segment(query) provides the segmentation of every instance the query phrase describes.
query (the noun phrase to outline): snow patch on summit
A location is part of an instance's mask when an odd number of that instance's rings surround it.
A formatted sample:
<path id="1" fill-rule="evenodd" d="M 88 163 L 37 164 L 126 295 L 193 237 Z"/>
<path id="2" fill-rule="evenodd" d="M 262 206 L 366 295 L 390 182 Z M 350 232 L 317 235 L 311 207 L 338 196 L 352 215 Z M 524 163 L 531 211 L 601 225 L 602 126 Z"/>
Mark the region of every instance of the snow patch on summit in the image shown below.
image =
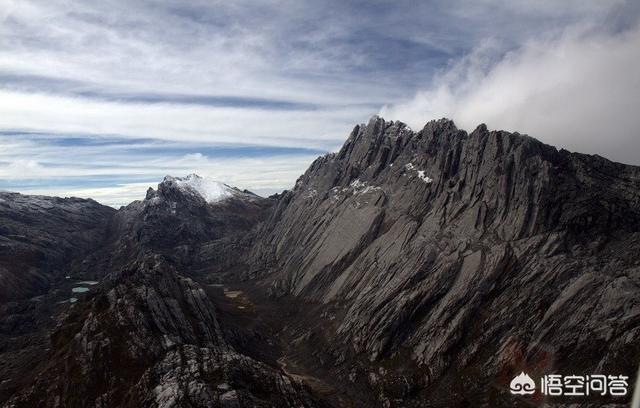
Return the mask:
<path id="1" fill-rule="evenodd" d="M 230 197 L 233 196 L 234 190 L 227 185 L 210 179 L 201 177 L 195 174 L 191 174 L 186 177 L 182 178 L 177 177 L 173 178 L 176 185 L 183 191 L 200 194 L 199 195 L 209 203 L 215 203 Z"/>

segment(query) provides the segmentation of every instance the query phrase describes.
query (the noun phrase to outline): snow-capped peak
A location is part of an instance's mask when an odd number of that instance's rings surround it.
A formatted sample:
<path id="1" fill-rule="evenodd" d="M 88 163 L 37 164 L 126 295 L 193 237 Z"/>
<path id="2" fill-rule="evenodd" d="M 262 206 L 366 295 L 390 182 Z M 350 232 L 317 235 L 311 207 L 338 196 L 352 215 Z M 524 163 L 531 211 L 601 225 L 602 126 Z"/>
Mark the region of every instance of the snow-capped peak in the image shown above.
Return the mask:
<path id="1" fill-rule="evenodd" d="M 209 203 L 215 203 L 230 197 L 234 195 L 235 190 L 224 183 L 218 182 L 208 178 L 201 177 L 195 174 L 191 174 L 186 177 L 172 177 L 170 178 L 181 191 L 199 194 L 203 199 Z M 168 176 L 165 180 L 170 177 Z"/>

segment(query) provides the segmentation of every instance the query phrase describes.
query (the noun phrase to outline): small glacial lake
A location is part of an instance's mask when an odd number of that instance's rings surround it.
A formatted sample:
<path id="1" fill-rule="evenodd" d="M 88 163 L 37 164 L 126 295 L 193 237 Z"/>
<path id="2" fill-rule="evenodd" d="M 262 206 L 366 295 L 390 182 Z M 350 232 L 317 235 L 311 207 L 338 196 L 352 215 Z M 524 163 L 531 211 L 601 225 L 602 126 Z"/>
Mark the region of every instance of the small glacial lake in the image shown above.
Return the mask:
<path id="1" fill-rule="evenodd" d="M 89 289 L 88 287 L 84 287 L 80 286 L 81 287 L 76 287 L 72 288 L 72 292 L 75 293 L 84 293 L 89 291 Z"/>

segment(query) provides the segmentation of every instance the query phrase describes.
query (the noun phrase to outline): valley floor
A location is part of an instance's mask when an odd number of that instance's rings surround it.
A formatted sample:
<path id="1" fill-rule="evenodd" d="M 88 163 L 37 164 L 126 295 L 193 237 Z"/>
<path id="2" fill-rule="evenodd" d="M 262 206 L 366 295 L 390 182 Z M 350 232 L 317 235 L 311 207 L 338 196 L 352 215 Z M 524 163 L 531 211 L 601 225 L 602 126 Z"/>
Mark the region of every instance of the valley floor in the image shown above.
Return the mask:
<path id="1" fill-rule="evenodd" d="M 281 369 L 293 379 L 304 383 L 314 394 L 335 407 L 352 407 L 361 406 L 361 402 L 369 399 L 365 390 L 339 380 L 332 371 L 321 365 L 330 361 L 334 358 L 326 353 L 323 347 L 313 347 L 327 340 L 316 336 L 323 332 L 328 332 L 333 320 L 329 317 L 317 318 L 320 306 L 301 302 L 290 296 L 276 300 L 266 296 L 264 288 L 252 283 L 210 284 L 202 283 L 208 295 L 217 307 L 219 320 L 223 329 L 232 333 L 231 338 L 235 338 L 236 342 L 235 346 L 244 353 Z"/>

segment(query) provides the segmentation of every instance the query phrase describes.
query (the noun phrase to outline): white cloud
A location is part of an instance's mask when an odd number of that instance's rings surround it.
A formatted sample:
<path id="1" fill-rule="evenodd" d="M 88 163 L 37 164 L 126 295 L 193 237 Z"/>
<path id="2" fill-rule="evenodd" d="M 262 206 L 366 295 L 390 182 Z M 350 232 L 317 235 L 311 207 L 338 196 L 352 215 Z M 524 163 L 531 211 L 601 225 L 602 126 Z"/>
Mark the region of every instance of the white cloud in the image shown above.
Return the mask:
<path id="1" fill-rule="evenodd" d="M 83 2 L 67 0 L 0 0 L 0 185 L 23 191 L 63 195 L 94 196 L 105 203 L 122 204 L 144 196 L 144 190 L 167 174 L 182 175 L 194 172 L 265 194 L 288 188 L 316 156 L 298 151 L 285 157 L 277 156 L 289 147 L 336 150 L 356 123 L 365 121 L 384 103 L 392 104 L 382 113 L 405 120 L 419 128 L 432 117 L 449 116 L 468 129 L 480 122 L 530 133 L 549 142 L 613 157 L 612 148 L 634 157 L 636 126 L 633 109 L 637 104 L 631 70 L 637 70 L 637 37 L 571 31 L 558 36 L 563 27 L 589 24 L 615 31 L 637 19 L 640 7 L 629 1 L 571 0 L 563 1 L 451 0 L 399 3 L 371 2 L 365 6 L 341 1 L 199 1 L 164 0 L 149 2 L 118 0 Z M 214 148 L 230 144 L 269 147 L 253 158 L 218 158 Z M 56 143 L 54 135 L 72 134 L 79 141 Z M 433 74 L 449 60 L 452 64 L 429 86 Z M 11 134 L 12 130 L 43 132 L 37 136 Z M 409 103 L 401 103 L 423 87 L 428 88 Z M 594 135 L 605 132 L 601 145 Z M 505 48 L 516 50 L 503 58 Z M 567 74 L 567 62 L 576 69 Z M 192 96 L 200 103 L 185 103 Z"/>
<path id="2" fill-rule="evenodd" d="M 62 195 L 59 187 L 46 187 L 26 188 L 20 191 L 24 194 L 87 198 L 91 198 L 103 204 L 117 208 L 130 203 L 135 200 L 139 200 L 144 199 L 146 190 L 150 187 L 155 187 L 154 183 L 127 183 L 104 187 L 93 187 L 89 188 L 69 187 L 65 188 Z"/>
<path id="3" fill-rule="evenodd" d="M 46 174 L 46 170 L 41 164 L 34 160 L 22 159 L 12 160 L 7 166 L 5 170 L 0 169 L 0 175 L 5 178 L 10 179 L 17 179 L 36 178 L 41 177 Z"/>
<path id="4" fill-rule="evenodd" d="M 151 104 L 107 102 L 51 95 L 0 90 L 0 128 L 11 129 L 19 128 L 44 132 L 96 134 L 125 136 L 137 138 L 147 137 L 178 141 L 196 141 L 214 143 L 238 143 L 277 146 L 293 146 L 326 148 L 328 143 L 332 146 L 344 137 L 356 121 L 362 121 L 373 113 L 366 107 L 353 107 L 338 109 L 303 111 L 276 111 L 246 108 L 213 107 L 164 104 Z"/>
<path id="5" fill-rule="evenodd" d="M 640 164 L 640 116 L 636 113 L 640 102 L 640 28 L 614 33 L 574 28 L 564 32 L 561 36 L 548 39 L 532 40 L 493 63 L 491 55 L 496 49 L 487 43 L 437 76 L 431 87 L 417 93 L 411 101 L 382 108 L 381 116 L 402 120 L 414 127 L 421 128 L 428 119 L 443 117 L 452 118 L 461 127 L 472 131 L 479 123 L 486 123 L 489 127 L 527 133 L 545 142 L 576 151 L 603 155 L 617 161 Z"/>

